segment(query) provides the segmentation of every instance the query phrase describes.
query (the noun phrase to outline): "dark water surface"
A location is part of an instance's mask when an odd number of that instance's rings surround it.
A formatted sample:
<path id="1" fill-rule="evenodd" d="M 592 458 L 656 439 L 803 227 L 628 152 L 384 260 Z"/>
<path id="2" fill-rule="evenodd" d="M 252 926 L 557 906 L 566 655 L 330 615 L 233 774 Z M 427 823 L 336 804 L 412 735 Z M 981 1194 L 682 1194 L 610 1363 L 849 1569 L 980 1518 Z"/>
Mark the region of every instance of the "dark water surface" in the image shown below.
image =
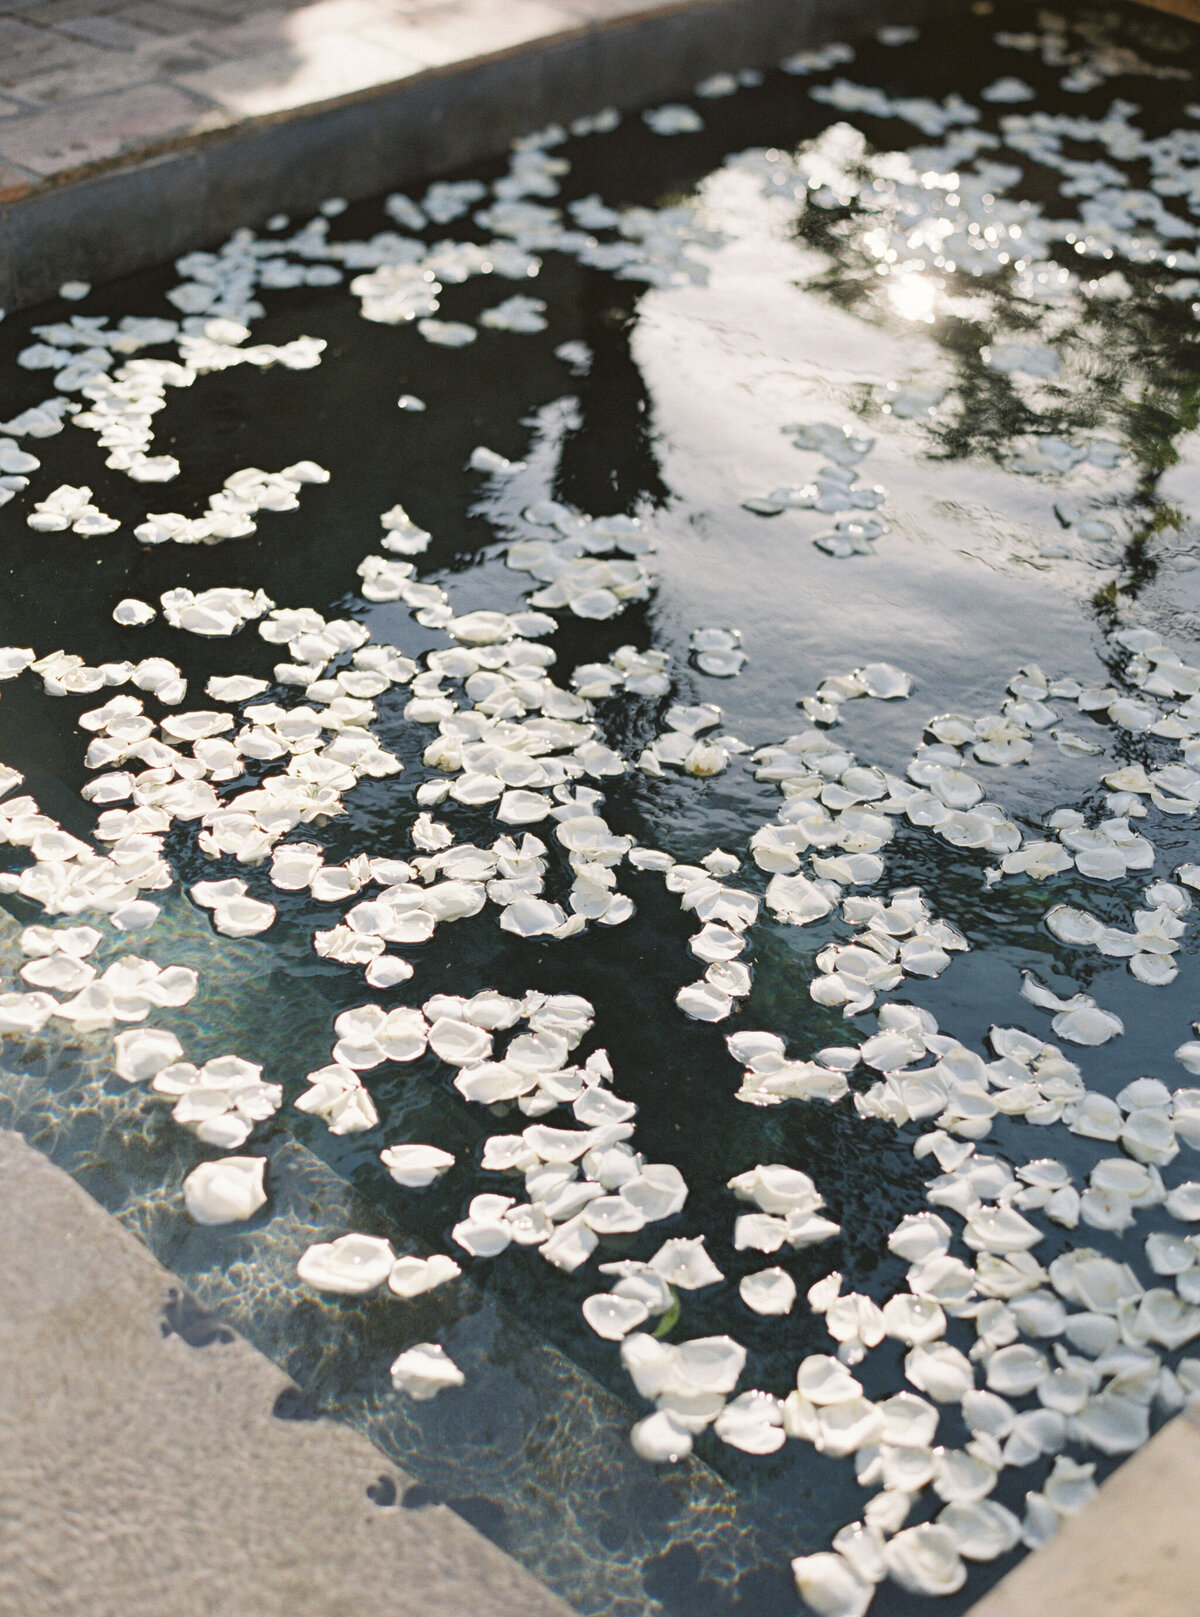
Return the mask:
<path id="1" fill-rule="evenodd" d="M 355 595 L 357 561 L 378 544 L 378 515 L 398 500 L 435 537 L 417 572 L 447 588 L 456 611 L 516 608 L 531 580 L 502 563 L 525 506 L 550 496 L 591 514 L 640 513 L 657 542 L 658 591 L 605 624 L 564 616 L 549 641 L 564 672 L 627 643 L 672 651 L 673 700 L 720 702 L 728 731 L 756 747 L 808 726 L 795 704 L 827 675 L 883 659 L 913 674 L 908 703 L 850 703 L 835 737 L 867 762 L 902 773 L 931 713 L 995 711 L 1021 663 L 1101 685 L 1117 671 L 1104 635 L 1116 621 L 1150 623 L 1188 655 L 1200 610 L 1192 547 L 1200 354 L 1191 303 L 1159 296 L 1160 270 L 1124 263 L 1130 295 L 1057 307 L 1022 298 L 1011 275 L 958 279 L 932 322 L 904 318 L 859 250 L 855 208 L 811 209 L 791 221 L 728 156 L 756 146 L 791 152 L 845 117 L 878 153 L 935 143 L 901 121 L 835 111 L 807 91 L 840 75 L 901 95 L 963 95 L 990 133 L 1013 108 L 978 96 L 1005 73 L 1029 80 L 1039 109 L 1099 118 L 1118 95 L 1143 105 L 1136 124 L 1152 134 L 1184 122 L 1195 81 L 1116 76 L 1082 95 L 1060 90 L 1061 70 L 992 43 L 995 30 L 1037 27 L 1034 8 L 1008 2 L 899 48 L 864 42 L 854 63 L 804 80 L 779 73 L 730 99 L 698 101 L 704 132 L 664 140 L 630 116 L 616 134 L 569 140 L 562 196 L 655 207 L 696 194 L 725 245 L 706 250 L 707 285 L 651 290 L 551 251 L 528 286 L 480 278 L 445 289 L 440 318 L 469 320 L 515 290 L 545 299 L 549 330 L 535 336 L 490 331 L 457 352 L 426 344 L 412 327 L 368 324 L 343 288 L 266 291 L 255 342 L 324 337 L 324 361 L 311 371 L 233 369 L 168 392 L 153 451 L 178 455 L 183 473 L 161 490 L 108 471 L 91 435 L 74 430 L 26 445 L 44 462 L 31 494 L 83 483 L 123 528 L 102 540 L 30 531 L 24 495 L 1 511 L 0 643 L 76 651 L 89 663 L 162 654 L 183 668 L 195 707 L 210 673 L 270 674 L 281 653 L 249 625 L 228 642 L 110 621 L 119 598 L 234 584 L 361 621 L 412 656 L 446 642 L 397 603 L 372 604 Z M 670 1225 L 604 1241 L 601 1257 L 648 1257 L 668 1235 L 704 1234 L 727 1282 L 687 1296 L 675 1339 L 729 1331 L 750 1350 L 744 1385 L 786 1394 L 800 1358 L 831 1346 L 802 1293 L 830 1269 L 880 1300 L 902 1285 L 905 1266 L 885 1245 L 900 1216 L 923 1207 L 928 1166 L 911 1155 L 918 1130 L 860 1120 L 849 1103 L 756 1109 L 732 1101 L 742 1075 L 723 1041 L 737 1027 L 777 1030 L 797 1055 L 864 1037 L 874 1022 L 820 1009 L 806 992 L 815 953 L 845 930 L 833 919 L 795 930 L 764 914 L 753 935 L 754 992 L 726 1024 L 682 1018 L 674 994 L 698 973 L 686 943 L 695 926 L 655 873 L 621 870 L 637 916 L 564 942 L 512 939 L 486 910 L 411 950 L 413 981 L 382 992 L 310 948 L 332 908 L 270 887 L 267 868 L 210 863 L 177 823 L 165 850 L 182 884 L 236 873 L 280 911 L 265 939 L 229 941 L 178 892 L 136 951 L 198 967 L 202 990 L 187 1010 L 164 1016 L 194 1060 L 236 1049 L 285 1086 L 284 1108 L 249 1144 L 270 1157 L 271 1202 L 249 1226 L 202 1230 L 181 1213 L 177 1185 L 204 1151 L 154 1099 L 107 1076 L 103 1040 L 56 1033 L 7 1047 L 0 1117 L 23 1130 L 141 1233 L 198 1297 L 283 1363 L 316 1406 L 356 1422 L 399 1462 L 593 1617 L 773 1617 L 798 1610 L 787 1557 L 820 1549 L 863 1508 L 852 1465 L 794 1442 L 763 1460 L 702 1435 L 691 1463 L 656 1474 L 628 1449 L 626 1430 L 644 1411 L 612 1345 L 592 1335 L 578 1309 L 598 1283 L 592 1264 L 565 1277 L 524 1247 L 417 1301 L 316 1299 L 294 1280 L 296 1252 L 353 1227 L 390 1235 L 399 1247 L 440 1250 L 486 1178 L 476 1167 L 487 1134 L 524 1125 L 465 1104 L 435 1057 L 369 1074 L 380 1127 L 342 1139 L 289 1105 L 329 1055 L 334 1015 L 364 1001 L 419 1004 L 435 992 L 580 992 L 597 1010 L 582 1052 L 609 1050 L 618 1094 L 638 1104 L 637 1149 L 683 1170 L 691 1195 Z M 1125 924 L 1148 872 L 1101 890 L 1074 875 L 986 890 L 979 860 L 899 824 L 883 888 L 920 883 L 934 913 L 956 920 L 973 946 L 939 981 L 906 980 L 899 993 L 978 1050 L 993 1020 L 1045 1033 L 1045 1015 L 1017 996 L 1023 967 L 1067 994 L 1073 983 L 1125 1018 L 1126 1038 L 1083 1055 L 1088 1086 L 1112 1094 L 1143 1071 L 1179 1083 L 1173 1055 L 1197 1006 L 1197 955 L 1186 936 L 1172 987 L 1146 988 L 1117 961 L 1060 946 L 1039 923 L 1051 895 Z M 834 559 L 809 543 L 832 523 L 814 511 L 758 517 L 740 501 L 816 472 L 779 429 L 793 418 L 858 421 L 879 439 L 860 476 L 886 487 L 888 529 L 869 556 Z M 603 781 L 609 825 L 688 861 L 719 845 L 745 857 L 750 833 L 778 812 L 778 793 L 738 760 L 719 778 Z M 104 696 L 52 699 L 27 675 L 2 690 L 0 754 L 68 831 L 89 833 L 78 716 Z M 298 831 L 334 862 L 361 851 L 408 856 L 428 730 L 404 720 L 400 686 L 379 697 L 376 736 L 406 764 L 401 776 L 360 782 L 340 819 Z M 260 513 L 256 535 L 212 547 L 139 546 L 131 531 L 149 510 L 196 512 L 230 472 L 310 458 L 333 471 L 288 514 Z M 844 1233 L 830 1244 L 768 1258 L 732 1249 L 730 1176 L 774 1160 L 811 1173 Z M 1022 769 L 985 772 L 987 789 L 1027 828 L 1062 803 L 1102 812 L 1099 764 L 1045 747 Z M 1126 451 L 1120 471 L 1023 478 L 1005 466 L 1015 437 L 1100 430 Z M 465 1389 L 418 1406 L 392 1394 L 386 1369 L 404 1345 L 436 1337 L 468 1374 Z M 1063 488 L 1119 511 L 1123 540 L 1047 558 Z M 14 367 L 31 327 L 78 311 L 56 302 L 0 326 L 3 416 L 43 399 L 47 376 Z M 1061 352 L 1064 367 L 1037 397 L 978 361 L 980 346 L 1013 333 Z M 378 1162 L 380 1146 L 409 1138 L 454 1151 L 459 1166 L 424 1192 L 400 1189 Z M 1109 1149 L 1053 1127 L 1031 1149 L 1025 1123 L 1000 1119 L 988 1144 L 1003 1156 L 1058 1155 L 1078 1175 Z M 597 706 L 605 738 L 631 759 L 659 732 L 667 701 L 621 695 Z M 1197 65 L 1195 32 L 1122 9 L 1110 27 L 1152 61 Z M 688 635 L 705 623 L 737 627 L 750 659 L 738 679 L 714 681 L 688 664 Z M 739 1276 L 778 1261 L 794 1276 L 802 1299 L 784 1322 L 754 1316 L 736 1299 Z M 166 314 L 167 268 L 95 290 L 81 312 Z M 923 423 L 881 413 L 887 384 L 950 383 L 948 404 Z M 1158 876 L 1195 852 L 1193 823 L 1151 810 L 1140 828 L 1158 847 Z M 889 1340 L 862 1367 L 869 1396 L 899 1389 L 904 1349 Z M 516 479 L 489 481 L 463 467 L 477 443 L 529 464 Z M 1031 162 L 1012 194 L 1068 214 L 1052 173 Z M 332 221 L 333 237 L 359 239 L 387 225 L 379 203 L 362 203 Z M 458 840 L 489 844 L 497 832 L 488 811 L 446 806 Z M 1017 1511 L 1050 1466 L 1005 1471 L 994 1497 Z M 1050 1228 L 1040 1261 L 1082 1243 L 1119 1253 L 1115 1236 Z M 942 1609 L 958 1613 L 1017 1558 L 981 1565 Z M 1104 730 L 1114 759 L 1165 759 L 1160 743 Z M 572 377 L 554 347 L 582 339 L 595 355 L 587 376 Z M 896 1617 L 926 1604 L 886 1583 L 872 1609 Z M 7 897 L 6 965 L 33 906 Z M 570 877 L 556 847 L 546 896 L 565 895 Z M 466 217 L 426 236 L 487 239 Z M 951 1405 L 938 1435 L 948 1446 L 967 1437 Z M 748 861 L 733 883 L 761 893 L 767 879 Z M 423 415 L 395 409 L 405 391 L 427 401 Z M 948 1339 L 966 1350 L 971 1330 L 952 1321 Z M 1130 1243 L 1161 1224 L 1142 1215 Z"/>

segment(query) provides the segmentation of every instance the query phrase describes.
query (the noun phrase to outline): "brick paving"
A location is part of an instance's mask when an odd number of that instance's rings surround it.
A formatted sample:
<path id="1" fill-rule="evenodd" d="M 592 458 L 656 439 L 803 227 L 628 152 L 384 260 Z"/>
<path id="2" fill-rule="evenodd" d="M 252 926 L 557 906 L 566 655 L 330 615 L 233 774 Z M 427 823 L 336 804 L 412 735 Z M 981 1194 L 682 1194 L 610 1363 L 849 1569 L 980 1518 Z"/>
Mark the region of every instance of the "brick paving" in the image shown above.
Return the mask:
<path id="1" fill-rule="evenodd" d="M 13 201 L 37 189 L 113 163 L 126 162 L 245 121 L 284 115 L 367 92 L 452 63 L 550 40 L 602 22 L 678 9 L 678 0 L 186 0 L 0 0 L 0 202 Z"/>

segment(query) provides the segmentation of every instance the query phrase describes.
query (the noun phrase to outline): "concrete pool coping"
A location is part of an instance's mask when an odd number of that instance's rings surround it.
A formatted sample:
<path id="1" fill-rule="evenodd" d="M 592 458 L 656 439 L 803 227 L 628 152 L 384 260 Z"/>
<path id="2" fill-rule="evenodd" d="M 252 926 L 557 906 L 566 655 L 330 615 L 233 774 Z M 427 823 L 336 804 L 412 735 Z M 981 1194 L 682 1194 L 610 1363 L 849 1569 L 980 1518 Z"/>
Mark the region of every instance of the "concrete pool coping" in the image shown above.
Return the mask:
<path id="1" fill-rule="evenodd" d="M 217 1610 L 267 1617 L 354 1617 L 366 1610 L 401 1617 L 571 1617 L 571 1608 L 451 1509 L 436 1502 L 352 1427 L 309 1411 L 289 1378 L 236 1332 L 196 1307 L 146 1247 L 68 1176 L 13 1132 L 0 1133 L 0 1450 L 5 1458 L 0 1471 L 0 1611 L 24 1617 L 200 1617 Z"/>
<path id="2" fill-rule="evenodd" d="M 215 1609 L 244 1611 L 251 1590 L 255 1617 L 357 1617 L 364 1608 L 410 1617 L 571 1617 L 572 1608 L 344 1422 L 318 1417 L 283 1371 L 219 1318 L 200 1309 L 138 1238 L 18 1133 L 0 1132 L 0 1453 L 0 1514 L 10 1527 L 0 1542 L 0 1612 L 61 1617 L 203 1617 Z M 1195 1513 L 1200 1494 L 1200 1409 L 1174 1418 L 1110 1476 L 1092 1501 L 970 1608 L 969 1617 L 1196 1617 L 1200 1559 Z"/>
<path id="3" fill-rule="evenodd" d="M 1048 1542 L 1027 1556 L 969 1611 L 966 1617 L 1193 1617 L 1200 1608 L 1200 1537 L 1196 1527 L 1200 1496 L 1200 1406 L 1194 1406 L 1164 1425 L 1151 1440 L 1108 1477 L 1095 1497 Z"/>
<path id="4" fill-rule="evenodd" d="M 456 167 L 496 155 L 521 133 L 616 106 L 621 111 L 680 93 L 713 71 L 773 65 L 784 54 L 844 33 L 860 36 L 884 22 L 918 21 L 946 0 L 423 0 L 309 0 L 290 12 L 272 10 L 238 55 L 206 67 L 32 110 L 12 100 L 47 76 L 16 82 L 0 67 L 0 200 L 0 278 L 0 308 L 26 306 L 48 297 L 70 278 L 96 283 L 163 262 L 277 212 L 305 214 L 332 195 L 354 200 L 425 181 Z M 0 0 L 0 52 L 6 23 L 46 6 L 112 3 L 108 0 Z M 64 93 L 90 83 L 82 70 L 58 82 Z M 346 6 L 359 21 L 350 32 Z M 404 50 L 394 43 L 404 23 Z"/>

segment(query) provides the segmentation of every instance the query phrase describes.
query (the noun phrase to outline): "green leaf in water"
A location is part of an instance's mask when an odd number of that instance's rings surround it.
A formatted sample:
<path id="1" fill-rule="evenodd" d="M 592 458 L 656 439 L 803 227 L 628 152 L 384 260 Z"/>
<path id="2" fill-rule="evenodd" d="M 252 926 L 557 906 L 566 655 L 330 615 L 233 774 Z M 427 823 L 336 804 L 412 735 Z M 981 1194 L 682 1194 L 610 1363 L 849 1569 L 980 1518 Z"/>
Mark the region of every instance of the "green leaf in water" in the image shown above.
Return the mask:
<path id="1" fill-rule="evenodd" d="M 660 1339 L 666 1336 L 673 1330 L 679 1319 L 681 1310 L 681 1305 L 678 1293 L 674 1288 L 670 1288 L 672 1297 L 671 1305 L 661 1318 L 653 1333 L 655 1339 Z"/>

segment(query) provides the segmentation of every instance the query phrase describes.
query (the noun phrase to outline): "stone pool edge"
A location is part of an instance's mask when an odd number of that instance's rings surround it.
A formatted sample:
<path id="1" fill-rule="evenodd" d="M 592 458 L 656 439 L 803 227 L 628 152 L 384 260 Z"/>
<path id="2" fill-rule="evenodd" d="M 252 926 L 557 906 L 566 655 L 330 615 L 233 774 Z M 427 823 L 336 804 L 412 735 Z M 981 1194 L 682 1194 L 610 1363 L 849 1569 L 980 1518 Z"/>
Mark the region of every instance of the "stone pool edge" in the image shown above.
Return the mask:
<path id="1" fill-rule="evenodd" d="M 1145 1446 L 1121 1463 L 1077 1516 L 1069 1519 L 1052 1539 L 1025 1558 L 968 1611 L 965 1617 L 1194 1617 L 1200 1606 L 1200 1538 L 1195 1527 L 1200 1502 L 1200 1408 L 1193 1406 L 1164 1425 Z"/>
<path id="2" fill-rule="evenodd" d="M 955 0 L 643 0 L 620 15 L 585 19 L 503 50 L 471 56 L 348 95 L 216 127 L 199 127 L 168 143 L 153 143 L 34 186 L 0 206 L 0 309 L 26 307 L 50 296 L 69 278 L 99 283 L 164 262 L 279 211 L 304 214 L 332 195 L 355 200 L 431 179 L 449 170 L 500 154 L 517 135 L 614 105 L 623 110 L 680 93 L 713 71 L 773 65 L 783 54 L 847 33 L 860 36 L 885 22 L 911 22 L 958 7 Z"/>
<path id="3" fill-rule="evenodd" d="M 0 1611 L 73 1617 L 157 1617 L 163 1610 L 190 1617 L 215 1609 L 254 1610 L 258 1617 L 348 1617 L 366 1607 L 405 1617 L 506 1617 L 515 1609 L 534 1617 L 572 1617 L 569 1605 L 444 1504 L 436 1503 L 357 1429 L 307 1409 L 286 1374 L 226 1323 L 198 1308 L 142 1242 L 19 1134 L 0 1130 L 0 1442 L 7 1459 L 0 1480 L 0 1507 L 11 1528 L 0 1548 Z"/>

